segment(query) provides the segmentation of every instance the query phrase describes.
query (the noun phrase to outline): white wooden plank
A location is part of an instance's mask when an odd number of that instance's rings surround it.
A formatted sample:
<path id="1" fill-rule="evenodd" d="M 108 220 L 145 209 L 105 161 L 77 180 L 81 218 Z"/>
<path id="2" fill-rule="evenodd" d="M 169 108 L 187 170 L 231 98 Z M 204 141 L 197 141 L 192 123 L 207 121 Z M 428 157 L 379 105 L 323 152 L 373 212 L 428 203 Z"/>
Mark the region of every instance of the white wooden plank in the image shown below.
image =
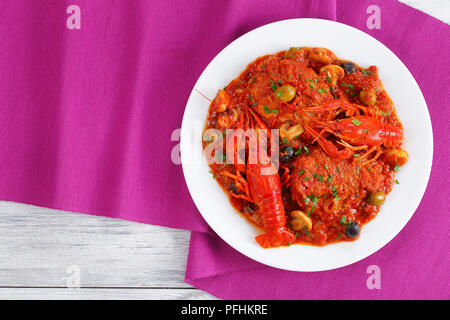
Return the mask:
<path id="1" fill-rule="evenodd" d="M 137 287 L 141 286 L 152 287 L 189 287 L 184 280 L 190 233 L 186 231 L 142 224 L 113 219 L 66 212 L 9 202 L 0 202 L 0 286 L 26 286 L 65 287 L 67 279 L 71 274 L 67 272 L 70 266 L 80 267 L 81 287 Z"/>
<path id="2" fill-rule="evenodd" d="M 399 0 L 399 1 L 419 10 L 428 14 L 450 25 L 450 0 Z"/>
<path id="3" fill-rule="evenodd" d="M 198 300 L 212 300 L 217 298 L 202 291 L 195 289 L 123 289 L 110 288 L 106 289 L 91 288 L 73 289 L 51 288 L 0 288 L 0 300 L 18 300 L 22 299 L 35 300 L 120 300 L 128 299 L 133 300 L 154 300 L 159 299 L 166 300 L 177 300 L 181 299 Z"/>

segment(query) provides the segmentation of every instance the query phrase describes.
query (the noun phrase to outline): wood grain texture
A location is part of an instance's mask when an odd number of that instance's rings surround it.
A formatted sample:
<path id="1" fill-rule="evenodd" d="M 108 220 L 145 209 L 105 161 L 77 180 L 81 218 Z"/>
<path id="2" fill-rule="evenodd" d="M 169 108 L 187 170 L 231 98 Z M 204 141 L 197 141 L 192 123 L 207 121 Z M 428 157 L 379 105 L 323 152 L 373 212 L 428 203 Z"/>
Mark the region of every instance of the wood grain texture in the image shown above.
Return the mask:
<path id="1" fill-rule="evenodd" d="M 184 277 L 189 241 L 189 232 L 185 231 L 135 223 L 119 220 L 73 213 L 9 202 L 0 201 L 0 299 L 214 299 L 211 295 L 190 287 L 184 281 Z M 400 1 L 427 13 L 450 24 L 450 0 L 402 0 Z M 71 265 L 80 270 L 80 289 L 66 289 Z"/>
<path id="2" fill-rule="evenodd" d="M 16 300 L 20 299 L 41 300 L 94 300 L 98 299 L 107 300 L 123 300 L 127 299 L 138 300 L 154 300 L 158 299 L 171 300 L 179 299 L 198 300 L 212 300 L 216 298 L 202 291 L 195 289 L 148 289 L 106 288 L 108 289 L 96 288 L 68 289 L 54 288 L 0 288 L 0 299 L 5 300 Z"/>
<path id="3" fill-rule="evenodd" d="M 184 278 L 190 234 L 188 231 L 171 229 L 113 219 L 66 212 L 9 202 L 0 202 L 0 286 L 40 286 L 65 287 L 67 278 L 71 275 L 66 271 L 70 265 L 80 268 L 81 287 L 142 287 L 189 287 L 184 282 Z"/>

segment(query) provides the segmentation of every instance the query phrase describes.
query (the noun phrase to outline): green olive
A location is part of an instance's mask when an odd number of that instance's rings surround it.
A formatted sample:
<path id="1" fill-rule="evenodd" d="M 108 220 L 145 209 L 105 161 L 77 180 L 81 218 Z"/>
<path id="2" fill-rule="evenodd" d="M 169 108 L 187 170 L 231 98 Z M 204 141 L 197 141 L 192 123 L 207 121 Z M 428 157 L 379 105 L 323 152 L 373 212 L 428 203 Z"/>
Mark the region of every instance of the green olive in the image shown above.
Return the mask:
<path id="1" fill-rule="evenodd" d="M 367 106 L 374 106 L 376 103 L 376 93 L 374 89 L 369 87 L 367 88 L 365 88 L 360 91 L 360 99 L 363 104 Z"/>
<path id="2" fill-rule="evenodd" d="M 289 102 L 290 101 L 294 98 L 296 93 L 295 88 L 289 85 L 284 85 L 280 87 L 275 91 L 275 96 L 281 100 L 285 102 Z"/>
<path id="3" fill-rule="evenodd" d="M 370 194 L 369 195 L 367 200 L 370 204 L 375 205 L 381 205 L 384 203 L 386 196 L 384 192 L 375 192 Z"/>

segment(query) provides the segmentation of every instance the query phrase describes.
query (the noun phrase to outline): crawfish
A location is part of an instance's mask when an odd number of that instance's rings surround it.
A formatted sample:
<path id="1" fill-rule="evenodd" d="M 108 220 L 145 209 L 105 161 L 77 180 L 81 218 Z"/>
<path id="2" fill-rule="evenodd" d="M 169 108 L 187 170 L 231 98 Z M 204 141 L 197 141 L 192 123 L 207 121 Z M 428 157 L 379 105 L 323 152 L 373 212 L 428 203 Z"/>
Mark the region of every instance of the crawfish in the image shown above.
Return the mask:
<path id="1" fill-rule="evenodd" d="M 247 163 L 243 165 L 236 164 L 237 171 L 235 175 L 228 173 L 223 173 L 235 179 L 235 183 L 239 190 L 244 193 L 239 194 L 231 193 L 232 196 L 253 202 L 257 205 L 265 232 L 254 239 L 264 248 L 276 247 L 286 245 L 295 240 L 295 236 L 286 228 L 286 218 L 284 206 L 282 198 L 282 191 L 281 180 L 276 166 L 271 162 L 269 157 L 264 149 L 258 147 L 262 132 L 256 139 L 249 139 L 248 144 L 249 155 Z M 253 118 L 260 129 L 268 130 L 267 125 L 259 118 L 251 107 L 248 107 L 247 118 Z M 229 143 L 226 150 L 231 154 L 236 153 L 235 143 Z M 239 173 L 245 170 L 246 176 L 246 182 Z M 250 128 L 254 128 L 253 121 L 248 121 Z M 232 135 L 232 139 L 239 138 Z"/>
<path id="2" fill-rule="evenodd" d="M 332 121 L 322 130 L 331 133 L 346 142 L 339 142 L 347 148 L 340 150 L 331 142 L 327 140 L 309 126 L 305 124 L 305 130 L 314 137 L 327 154 L 334 158 L 343 159 L 347 159 L 353 155 L 353 150 L 363 149 L 361 147 L 372 147 L 367 153 L 377 150 L 377 155 L 379 155 L 380 146 L 383 145 L 389 148 L 395 148 L 401 144 L 403 137 L 403 130 L 389 124 L 386 124 L 377 118 L 369 116 L 362 115 L 349 118 Z M 360 147 L 352 147 L 352 145 Z"/>
<path id="3" fill-rule="evenodd" d="M 282 190 L 280 178 L 278 171 L 273 163 L 269 161 L 267 164 L 248 164 L 246 168 L 247 178 L 250 192 L 255 202 L 258 206 L 264 229 L 266 233 L 257 236 L 255 240 L 264 248 L 274 247 L 286 245 L 295 240 L 295 236 L 286 228 L 286 217 L 282 197 Z"/>

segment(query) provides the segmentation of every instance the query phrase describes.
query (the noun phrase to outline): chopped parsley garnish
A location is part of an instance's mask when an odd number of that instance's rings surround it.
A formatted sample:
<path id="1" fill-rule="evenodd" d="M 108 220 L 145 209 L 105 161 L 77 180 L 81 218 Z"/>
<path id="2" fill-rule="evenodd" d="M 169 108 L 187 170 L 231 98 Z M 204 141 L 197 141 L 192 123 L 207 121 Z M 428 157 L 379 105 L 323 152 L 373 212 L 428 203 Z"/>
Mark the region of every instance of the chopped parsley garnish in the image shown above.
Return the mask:
<path id="1" fill-rule="evenodd" d="M 324 91 L 324 89 L 320 88 L 316 90 L 318 91 L 318 93 L 322 94 Z"/>
<path id="2" fill-rule="evenodd" d="M 360 154 L 354 154 L 354 157 L 359 158 L 360 156 Z"/>
<path id="3" fill-rule="evenodd" d="M 282 139 L 283 143 L 288 144 L 289 144 L 289 142 L 287 138 L 285 137 Z"/>
<path id="4" fill-rule="evenodd" d="M 305 171 L 304 170 L 300 170 L 298 174 L 299 176 L 305 173 Z"/>
<path id="5" fill-rule="evenodd" d="M 354 125 L 359 126 L 361 123 L 362 122 L 357 119 L 353 119 L 352 122 Z"/>
<path id="6" fill-rule="evenodd" d="M 309 178 L 305 176 L 303 179 L 306 181 L 310 180 L 309 179 Z"/>
<path id="7" fill-rule="evenodd" d="M 305 203 L 309 203 L 307 202 L 312 201 L 313 204 L 317 204 L 318 200 L 318 197 L 313 193 L 311 193 L 311 195 L 306 197 L 304 200 Z"/>
<path id="8" fill-rule="evenodd" d="M 276 86 L 274 81 L 272 80 L 270 80 L 271 84 L 270 85 L 271 89 L 275 92 L 277 90 L 277 86 Z"/>
<path id="9" fill-rule="evenodd" d="M 400 184 L 400 183 L 396 178 L 395 182 L 396 184 Z"/>
<path id="10" fill-rule="evenodd" d="M 226 154 L 217 153 L 216 155 L 215 153 L 215 158 L 220 161 L 220 160 L 225 161 L 226 161 Z"/>
<path id="11" fill-rule="evenodd" d="M 341 233 L 339 233 L 336 239 L 336 240 L 340 240 L 339 239 L 341 235 Z"/>
<path id="12" fill-rule="evenodd" d="M 310 153 L 309 149 L 304 145 L 303 147 L 305 151 L 306 155 L 309 155 Z"/>
<path id="13" fill-rule="evenodd" d="M 332 174 L 328 175 L 327 181 L 329 184 L 332 180 L 332 175 L 330 175 Z"/>
<path id="14" fill-rule="evenodd" d="M 362 129 L 362 131 L 364 131 L 367 135 L 369 133 L 368 129 Z"/>
<path id="15" fill-rule="evenodd" d="M 314 87 L 310 82 L 309 87 L 313 89 Z"/>
<path id="16" fill-rule="evenodd" d="M 332 81 L 331 77 L 327 76 L 327 78 L 326 78 L 329 83 L 333 82 Z"/>
<path id="17" fill-rule="evenodd" d="M 296 150 L 294 154 L 295 155 L 300 155 L 302 152 L 301 148 L 300 148 Z"/>
<path id="18" fill-rule="evenodd" d="M 346 89 L 345 92 L 348 93 L 348 92 L 351 90 L 349 89 L 354 90 L 354 85 L 349 83 L 347 84 L 343 82 L 342 81 L 341 86 L 350 88 L 348 89 Z"/>
<path id="19" fill-rule="evenodd" d="M 396 164 L 393 170 L 396 172 L 398 172 L 400 168 L 401 167 L 397 164 Z"/>
<path id="20" fill-rule="evenodd" d="M 364 73 L 362 74 L 367 76 L 372 74 L 371 73 L 371 72 L 367 70 L 363 69 L 361 69 L 361 72 Z"/>
<path id="21" fill-rule="evenodd" d="M 347 219 L 345 215 L 343 215 L 340 220 L 341 225 L 347 226 L 346 225 L 348 224 Z"/>
<path id="22" fill-rule="evenodd" d="M 326 169 L 328 169 L 328 166 L 325 164 L 323 164 L 323 167 Z"/>
<path id="23" fill-rule="evenodd" d="M 340 198 L 338 195 L 338 193 L 335 185 L 333 185 L 332 188 L 332 193 L 334 197 L 335 200 L 339 200 Z"/>
<path id="24" fill-rule="evenodd" d="M 358 165 L 356 172 L 358 174 L 360 170 L 360 167 Z"/>
<path id="25" fill-rule="evenodd" d="M 317 179 L 318 181 L 323 182 L 324 180 L 323 175 L 319 174 L 313 173 L 313 177 Z"/>
<path id="26" fill-rule="evenodd" d="M 278 114 L 279 112 L 279 110 L 277 109 L 270 110 L 268 106 L 266 105 L 264 105 L 264 108 L 263 106 L 265 113 L 271 113 Z"/>

